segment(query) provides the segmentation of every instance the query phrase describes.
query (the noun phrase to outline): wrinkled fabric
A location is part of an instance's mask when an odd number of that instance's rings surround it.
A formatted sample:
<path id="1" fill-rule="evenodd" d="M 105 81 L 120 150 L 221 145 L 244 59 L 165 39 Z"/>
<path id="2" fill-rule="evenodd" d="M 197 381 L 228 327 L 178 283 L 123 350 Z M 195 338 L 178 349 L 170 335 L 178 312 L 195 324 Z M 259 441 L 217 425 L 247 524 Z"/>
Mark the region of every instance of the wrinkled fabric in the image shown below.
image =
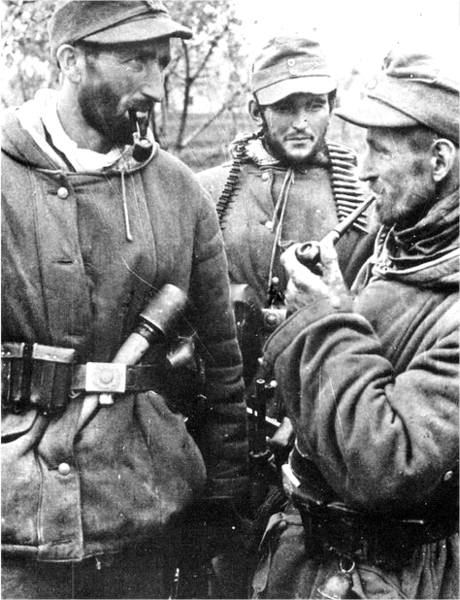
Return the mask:
<path id="1" fill-rule="evenodd" d="M 171 571 L 173 552 L 160 551 L 156 548 L 148 553 L 140 551 L 132 552 L 128 551 L 106 556 L 92 557 L 77 563 L 38 562 L 25 559 L 20 559 L 16 556 L 2 556 L 2 598 L 6 600 L 32 598 L 88 599 L 103 598 L 129 600 L 168 598 L 170 591 Z"/>
<path id="2" fill-rule="evenodd" d="M 236 186 L 223 221 L 223 235 L 228 258 L 230 279 L 232 283 L 249 285 L 261 305 L 265 305 L 267 292 L 271 258 L 275 238 L 274 223 L 274 211 L 280 196 L 288 169 L 266 152 L 259 140 L 251 140 L 247 147 L 248 159 L 243 162 Z M 287 282 L 279 258 L 284 248 L 291 243 L 318 241 L 339 223 L 337 204 L 332 192 L 330 164 L 325 154 L 321 153 L 311 164 L 293 169 L 282 225 L 280 245 L 276 248 L 273 275 L 280 280 L 279 289 L 283 292 Z M 351 283 L 356 273 L 353 256 L 359 243 L 366 235 L 353 227 L 337 244 L 342 269 L 347 275 L 347 280 Z M 198 173 L 198 178 L 217 204 L 232 167 L 229 163 Z"/>
<path id="3" fill-rule="evenodd" d="M 198 345 L 205 364 L 207 405 L 196 441 L 189 435 L 182 414 L 172 411 L 163 398 L 153 391 L 121 396 L 113 406 L 93 410 L 85 427 L 76 429 L 84 397 L 73 400 L 64 414 L 47 419 L 32 409 L 20 415 L 8 414 L 2 420 L 2 508 L 4 549 L 11 553 L 37 556 L 41 560 L 72 561 L 96 554 L 120 550 L 143 537 L 161 545 L 183 509 L 202 492 L 213 497 L 240 497 L 246 491 L 246 424 L 242 396 L 241 357 L 235 337 L 234 319 L 229 303 L 227 265 L 213 205 L 190 171 L 181 162 L 159 150 L 149 161 L 120 175 L 119 171 L 75 173 L 60 169 L 18 122 L 14 110 L 4 112 L 2 171 L 2 339 L 59 346 L 77 349 L 79 362 L 110 362 L 136 323 L 137 315 L 165 283 L 172 283 L 188 293 L 191 308 L 173 333 L 197 332 Z M 70 474 L 62 476 L 57 468 L 63 463 L 70 465 Z"/>
<path id="4" fill-rule="evenodd" d="M 294 425 L 297 449 L 302 459 L 297 475 L 318 500 L 344 502 L 350 507 L 375 515 L 421 519 L 445 509 L 454 519 L 458 513 L 458 340 L 459 318 L 458 293 L 458 224 L 457 230 L 441 239 L 429 256 L 420 257 L 416 266 L 404 268 L 395 259 L 393 233 L 382 229 L 376 244 L 376 253 L 358 276 L 357 294 L 351 310 L 345 301 L 342 309 L 333 307 L 328 299 L 320 299 L 294 313 L 269 339 L 265 353 L 265 365 L 268 370 L 274 369 L 287 411 Z M 451 538 L 417 549 L 410 566 L 396 573 L 383 573 L 389 580 L 398 581 L 405 596 L 413 598 L 458 598 L 458 538 L 454 533 Z M 297 569 L 308 579 L 316 569 L 297 555 Z M 295 597 L 281 595 L 274 571 L 266 597 Z M 283 570 L 293 569 L 293 560 L 286 558 Z M 276 548 L 281 564 L 285 555 L 281 545 Z M 295 593 L 308 598 L 309 591 L 302 588 Z"/>
<path id="5" fill-rule="evenodd" d="M 252 584 L 252 597 L 257 599 L 268 598 L 318 598 L 318 588 L 323 588 L 331 578 L 341 572 L 340 558 L 334 552 L 323 558 L 308 552 L 309 545 L 305 535 L 300 516 L 295 510 L 285 513 L 276 513 L 271 519 L 260 548 L 260 559 Z M 357 562 L 351 574 L 352 588 L 356 598 L 368 599 L 439 598 L 449 598 L 454 599 L 458 597 L 457 574 L 453 571 L 452 566 L 458 564 L 458 536 L 453 536 L 448 540 L 425 546 L 416 551 L 410 562 L 399 569 L 388 570 L 364 560 Z"/>

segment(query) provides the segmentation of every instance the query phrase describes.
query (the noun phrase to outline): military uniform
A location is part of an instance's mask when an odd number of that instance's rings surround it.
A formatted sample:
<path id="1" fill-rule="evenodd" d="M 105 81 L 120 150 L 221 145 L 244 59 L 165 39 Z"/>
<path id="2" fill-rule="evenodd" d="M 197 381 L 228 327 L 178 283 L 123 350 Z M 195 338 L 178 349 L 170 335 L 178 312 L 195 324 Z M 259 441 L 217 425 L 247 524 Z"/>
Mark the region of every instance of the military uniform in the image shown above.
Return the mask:
<path id="1" fill-rule="evenodd" d="M 105 155 L 85 150 L 66 155 L 55 140 L 66 138 L 56 113 L 56 93 L 41 90 L 35 99 L 18 108 L 5 111 L 2 128 L 2 357 L 3 361 L 2 412 L 2 550 L 4 555 L 6 595 L 32 593 L 39 597 L 69 597 L 165 597 L 170 569 L 177 567 L 180 535 L 177 525 L 193 500 L 240 499 L 246 494 L 246 419 L 242 396 L 241 360 L 228 293 L 228 280 L 224 249 L 214 208 L 189 169 L 158 147 L 151 137 L 149 155 L 135 159 L 131 145 Z M 189 305 L 165 341 L 147 351 L 141 363 L 125 371 L 108 367 L 137 323 L 139 314 L 165 284 L 174 284 L 188 296 Z M 174 402 L 163 385 L 167 372 L 167 340 L 196 332 L 206 378 L 201 393 L 200 415 L 192 435 L 187 421 L 196 407 L 193 392 L 188 403 Z M 177 25 L 157 3 L 70 2 L 81 18 L 81 27 L 96 28 L 102 24 L 81 13 L 87 4 L 113 25 L 137 14 L 136 31 L 147 21 L 147 32 L 154 37 L 159 22 L 165 25 L 164 35 L 190 31 Z M 113 405 L 98 402 L 99 392 L 112 392 Z M 86 159 L 86 168 L 79 167 L 74 157 Z M 71 36 L 78 33 L 71 21 Z"/>
<path id="2" fill-rule="evenodd" d="M 386 223 L 379 232 L 373 255 L 357 276 L 353 297 L 343 295 L 338 303 L 314 293 L 270 338 L 264 357 L 266 370 L 274 373 L 296 435 L 295 446 L 284 469 L 285 489 L 291 500 L 287 509 L 272 516 L 261 546 L 260 562 L 253 583 L 254 598 L 458 598 L 458 360 L 458 271 L 459 243 L 458 172 L 445 170 L 445 187 L 428 188 L 423 210 L 412 223 Z M 405 128 L 428 127 L 436 144 L 458 157 L 458 80 L 446 76 L 444 63 L 437 63 L 421 50 L 409 54 L 399 49 L 386 58 L 385 67 L 360 106 L 338 114 L 358 125 L 396 131 L 403 137 Z M 380 176 L 378 155 L 364 174 L 378 190 Z M 388 202 L 390 170 L 379 202 Z M 426 160 L 432 160 L 433 145 L 427 143 Z"/>

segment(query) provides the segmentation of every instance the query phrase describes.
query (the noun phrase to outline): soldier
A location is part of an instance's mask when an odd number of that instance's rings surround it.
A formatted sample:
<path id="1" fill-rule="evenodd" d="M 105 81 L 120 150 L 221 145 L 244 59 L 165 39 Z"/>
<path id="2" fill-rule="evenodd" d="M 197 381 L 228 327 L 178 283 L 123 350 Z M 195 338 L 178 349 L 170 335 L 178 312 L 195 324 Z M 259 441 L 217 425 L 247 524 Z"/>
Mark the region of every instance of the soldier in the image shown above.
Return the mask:
<path id="1" fill-rule="evenodd" d="M 285 317 L 284 294 L 286 280 L 279 258 L 283 248 L 293 243 L 321 238 L 362 202 L 363 193 L 355 172 L 357 158 L 353 151 L 325 139 L 335 102 L 337 85 L 319 42 L 315 37 L 279 37 L 271 40 L 262 50 L 252 66 L 249 114 L 257 130 L 255 134 L 242 134 L 231 144 L 232 162 L 199 173 L 198 178 L 214 199 L 219 214 L 227 254 L 232 292 L 243 359 L 248 404 L 252 405 L 252 387 L 264 341 Z M 365 252 L 366 221 L 363 216 L 339 242 L 340 263 L 350 284 L 356 272 L 360 245 Z M 292 428 L 276 393 L 268 402 L 267 415 L 283 423 L 276 431 L 270 431 L 270 446 L 275 451 L 277 462 L 282 462 L 292 441 Z M 243 570 L 241 548 L 236 548 L 235 558 L 238 566 L 226 565 L 220 572 L 231 572 L 230 583 L 237 581 Z M 265 506 L 263 511 L 277 510 L 275 501 L 271 507 Z M 274 499 L 280 499 L 275 490 Z"/>
<path id="2" fill-rule="evenodd" d="M 2 155 L 2 337 L 3 379 L 2 393 L 2 578 L 3 598 L 164 598 L 169 596 L 170 573 L 177 572 L 181 517 L 194 500 L 205 515 L 208 504 L 220 515 L 219 506 L 245 498 L 247 451 L 241 359 L 229 297 L 227 267 L 215 209 L 190 170 L 158 147 L 147 124 L 154 104 L 163 98 L 163 71 L 170 58 L 170 38 L 191 38 L 192 31 L 173 20 L 160 0 L 119 2 L 66 0 L 57 4 L 49 26 L 51 48 L 62 75 L 60 91 L 40 90 L 32 101 L 4 112 Z M 194 438 L 187 429 L 188 405 L 167 386 L 182 377 L 174 374 L 169 344 L 182 329 L 181 321 L 165 336 L 145 306 L 166 283 L 188 295 L 190 309 L 179 310 L 189 333 L 197 332 L 205 373 L 201 417 L 196 419 Z M 126 368 L 125 338 L 144 344 L 147 338 L 156 341 L 139 363 Z M 204 521 L 196 519 L 194 545 L 202 549 L 206 534 Z M 168 296 L 156 316 L 175 309 Z M 144 317 L 133 338 L 129 337 L 142 310 Z"/>
<path id="3" fill-rule="evenodd" d="M 288 249 L 282 259 L 290 279 L 286 296 L 291 317 L 266 344 L 265 369 L 274 372 L 297 438 L 284 473 L 287 491 L 293 504 L 272 518 L 265 535 L 260 564 L 254 580 L 254 598 L 458 598 L 458 444 L 459 215 L 458 196 L 459 174 L 459 89 L 457 65 L 450 71 L 448 59 L 457 56 L 450 45 L 446 54 L 400 46 L 386 57 L 381 73 L 367 85 L 367 95 L 355 107 L 337 112 L 344 119 L 367 129 L 368 151 L 360 174 L 376 195 L 376 216 L 381 225 L 373 254 L 358 276 L 350 297 L 340 275 L 336 252 L 330 244 L 320 244 L 322 278 L 300 263 L 299 245 Z"/>
<path id="4" fill-rule="evenodd" d="M 355 175 L 356 157 L 353 151 L 325 139 L 336 96 L 336 82 L 319 43 L 315 38 L 295 37 L 279 37 L 271 40 L 263 49 L 252 66 L 249 114 L 257 129 L 257 133 L 240 135 L 232 145 L 232 162 L 197 174 L 200 180 L 213 197 L 219 213 L 229 265 L 229 272 L 235 299 L 242 297 L 249 303 L 266 310 L 263 314 L 262 333 L 255 326 L 253 331 L 243 331 L 240 336 L 243 353 L 245 379 L 248 384 L 254 375 L 263 342 L 284 316 L 283 296 L 286 280 L 279 259 L 282 249 L 292 243 L 321 238 L 362 201 L 362 190 Z M 357 271 L 354 256 L 358 243 L 365 238 L 366 224 L 363 216 L 339 243 L 340 263 L 350 283 Z M 281 417 L 283 412 L 274 406 L 270 416 Z"/>

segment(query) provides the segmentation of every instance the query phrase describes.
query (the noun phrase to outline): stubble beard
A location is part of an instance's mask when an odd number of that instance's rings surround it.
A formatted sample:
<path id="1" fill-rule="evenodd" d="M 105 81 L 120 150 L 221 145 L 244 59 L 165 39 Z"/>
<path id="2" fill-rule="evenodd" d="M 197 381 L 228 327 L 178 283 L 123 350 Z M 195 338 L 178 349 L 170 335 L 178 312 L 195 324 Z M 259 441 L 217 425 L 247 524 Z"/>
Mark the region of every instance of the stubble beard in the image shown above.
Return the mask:
<path id="1" fill-rule="evenodd" d="M 296 166 L 307 165 L 313 162 L 315 158 L 324 145 L 324 135 L 322 140 L 316 140 L 308 152 L 300 156 L 293 156 L 290 152 L 286 150 L 282 143 L 277 140 L 273 139 L 267 127 L 264 127 L 263 141 L 266 148 L 272 156 L 277 159 L 283 164 L 287 166 L 291 165 Z"/>
<path id="2" fill-rule="evenodd" d="M 80 89 L 78 96 L 78 101 L 83 117 L 90 126 L 99 133 L 114 146 L 121 146 L 133 144 L 132 130 L 131 123 L 125 113 L 121 111 L 119 98 L 107 84 L 100 84 L 96 86 L 87 85 Z"/>

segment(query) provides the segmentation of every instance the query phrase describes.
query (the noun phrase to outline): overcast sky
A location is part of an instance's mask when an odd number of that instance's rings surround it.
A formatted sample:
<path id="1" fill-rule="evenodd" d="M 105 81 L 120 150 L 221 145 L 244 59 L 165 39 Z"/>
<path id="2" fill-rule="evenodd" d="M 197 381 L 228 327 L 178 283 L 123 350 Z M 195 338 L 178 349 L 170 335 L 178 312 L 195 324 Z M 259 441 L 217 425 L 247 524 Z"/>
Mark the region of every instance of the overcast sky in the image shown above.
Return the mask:
<path id="1" fill-rule="evenodd" d="M 235 0 L 244 25 L 245 33 L 252 55 L 260 45 L 273 36 L 316 29 L 321 36 L 330 57 L 335 66 L 339 77 L 348 74 L 353 66 L 364 73 L 375 72 L 379 67 L 382 59 L 396 42 L 420 36 L 441 45 L 452 44 L 452 52 L 458 65 L 458 55 L 455 51 L 453 40 L 459 38 L 459 0 Z"/>

